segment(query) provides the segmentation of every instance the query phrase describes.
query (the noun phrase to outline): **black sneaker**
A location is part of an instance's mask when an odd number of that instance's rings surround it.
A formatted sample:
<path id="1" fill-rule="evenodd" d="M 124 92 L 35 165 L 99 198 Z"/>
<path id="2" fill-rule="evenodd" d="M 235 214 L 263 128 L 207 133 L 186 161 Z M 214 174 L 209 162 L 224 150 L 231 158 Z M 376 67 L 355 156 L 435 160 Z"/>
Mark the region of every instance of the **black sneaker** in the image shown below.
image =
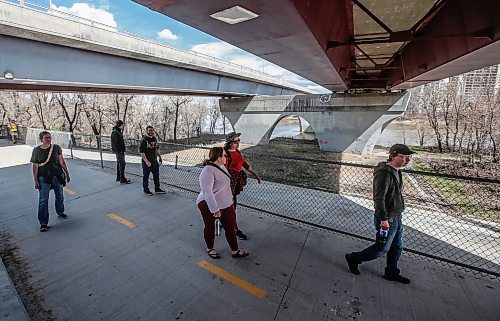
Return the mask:
<path id="1" fill-rule="evenodd" d="M 383 278 L 390 281 L 393 281 L 404 284 L 409 284 L 411 283 L 410 279 L 400 275 L 399 274 L 395 275 L 389 275 L 385 274 L 384 273 Z"/>
<path id="2" fill-rule="evenodd" d="M 39 230 L 41 231 L 39 232 L 47 232 L 48 230 L 48 226 L 46 225 L 41 225 Z"/>
<path id="3" fill-rule="evenodd" d="M 349 269 L 352 273 L 356 275 L 360 275 L 360 270 L 359 272 L 358 266 L 359 264 L 355 262 L 353 258 L 352 259 L 352 254 L 347 253 L 346 255 L 345 253 L 345 259 L 347 262 Z"/>
<path id="4" fill-rule="evenodd" d="M 132 183 L 129 179 L 125 179 L 127 180 L 120 181 L 120 184 L 131 184 Z"/>
<path id="5" fill-rule="evenodd" d="M 154 194 L 149 190 L 144 190 L 144 193 L 149 196 L 152 196 Z"/>
<path id="6" fill-rule="evenodd" d="M 159 188 L 160 189 L 155 189 L 155 194 L 165 194 L 167 193 L 163 190 Z"/>
<path id="7" fill-rule="evenodd" d="M 62 214 L 58 214 L 58 218 L 63 219 L 67 219 L 68 217 L 69 216 L 63 213 Z"/>
<path id="8" fill-rule="evenodd" d="M 237 234 L 236 232 L 238 239 L 243 240 L 247 240 L 248 238 L 241 230 L 237 230 Z"/>

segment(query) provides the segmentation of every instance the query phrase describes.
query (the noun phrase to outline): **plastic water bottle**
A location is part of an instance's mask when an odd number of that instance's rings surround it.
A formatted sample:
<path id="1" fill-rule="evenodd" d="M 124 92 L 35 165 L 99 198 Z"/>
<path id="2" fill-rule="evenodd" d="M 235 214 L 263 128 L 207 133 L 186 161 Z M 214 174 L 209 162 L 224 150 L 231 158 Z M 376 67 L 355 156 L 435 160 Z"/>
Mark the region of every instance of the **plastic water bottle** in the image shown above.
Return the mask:
<path id="1" fill-rule="evenodd" d="M 218 237 L 221 235 L 221 223 L 219 219 L 216 219 L 215 222 L 215 236 Z"/>
<path id="2" fill-rule="evenodd" d="M 381 228 L 380 228 L 379 232 L 379 236 L 378 241 L 381 243 L 385 244 L 387 241 L 389 229 Z"/>

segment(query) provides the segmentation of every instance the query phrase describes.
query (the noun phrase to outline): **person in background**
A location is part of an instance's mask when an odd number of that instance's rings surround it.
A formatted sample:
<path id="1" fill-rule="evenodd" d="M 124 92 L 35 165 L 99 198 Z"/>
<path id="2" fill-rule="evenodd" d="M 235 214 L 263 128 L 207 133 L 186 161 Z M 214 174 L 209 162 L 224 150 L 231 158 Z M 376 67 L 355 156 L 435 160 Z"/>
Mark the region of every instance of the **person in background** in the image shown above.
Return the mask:
<path id="1" fill-rule="evenodd" d="M 225 236 L 232 252 L 232 257 L 237 258 L 247 257 L 249 253 L 239 248 L 236 235 L 236 217 L 230 185 L 230 176 L 227 170 L 224 166 L 226 159 L 226 154 L 222 147 L 212 147 L 209 152 L 209 159 L 204 162 L 204 167 L 200 175 L 199 180 L 201 192 L 198 196 L 196 201 L 204 222 L 204 237 L 207 248 L 207 252 L 210 257 L 214 259 L 220 259 L 220 254 L 214 249 L 215 231 L 215 220 L 219 219 L 225 231 Z"/>
<path id="2" fill-rule="evenodd" d="M 383 277 L 387 280 L 407 284 L 411 283 L 409 279 L 401 275 L 398 266 L 398 261 L 401 256 L 403 248 L 403 231 L 402 214 L 405 208 L 402 192 L 403 188 L 403 184 L 402 175 L 400 169 L 406 166 L 410 162 L 411 156 L 414 152 L 409 149 L 406 145 L 400 144 L 394 144 L 389 151 L 389 158 L 387 162 L 381 162 L 374 168 L 373 191 L 374 209 L 375 207 L 374 220 L 375 228 L 377 232 L 375 243 L 369 247 L 360 252 L 347 253 L 345 256 L 348 266 L 351 272 L 356 275 L 361 274 L 357 266 L 363 262 L 370 261 L 380 257 L 387 253 L 387 266 Z"/>
<path id="3" fill-rule="evenodd" d="M 49 215 L 48 202 L 50 189 L 53 189 L 55 196 L 55 207 L 58 217 L 62 219 L 67 219 L 68 217 L 64 212 L 64 206 L 63 185 L 71 180 L 68 169 L 62 154 L 61 146 L 51 143 L 51 134 L 47 131 L 43 131 L 38 135 L 42 143 L 33 149 L 30 162 L 33 163 L 32 169 L 35 187 L 39 191 L 38 214 L 38 218 L 40 225 L 40 232 L 46 232 L 48 229 Z M 64 171 L 64 176 L 60 171 Z"/>
<path id="4" fill-rule="evenodd" d="M 247 175 L 242 169 L 244 168 L 248 171 L 253 174 L 259 184 L 262 182 L 259 176 L 244 158 L 239 150 L 240 138 L 241 133 L 231 132 L 226 137 L 226 142 L 224 149 L 227 154 L 227 160 L 225 165 L 229 171 L 231 178 L 231 187 L 233 198 L 234 207 L 237 208 L 237 197 L 247 183 Z M 237 237 L 242 240 L 247 240 L 248 238 L 238 227 L 236 222 Z"/>
<path id="5" fill-rule="evenodd" d="M 143 190 L 145 194 L 149 196 L 154 195 L 149 189 L 149 176 L 152 171 L 155 188 L 155 194 L 166 194 L 160 187 L 159 174 L 159 165 L 162 161 L 161 155 L 159 152 L 159 148 L 154 129 L 152 126 L 146 126 L 146 135 L 144 135 L 140 143 L 139 150 L 140 154 L 142 158 L 143 180 Z"/>
<path id="6" fill-rule="evenodd" d="M 17 143 L 18 131 L 17 125 L 15 121 L 16 120 L 10 120 L 8 126 L 8 130 L 10 134 L 13 144 L 15 144 Z"/>
<path id="7" fill-rule="evenodd" d="M 114 127 L 112 131 L 111 138 L 112 151 L 115 155 L 117 160 L 117 175 L 116 180 L 122 184 L 129 184 L 132 182 L 125 177 L 125 165 L 126 167 L 125 156 L 126 146 L 123 137 L 123 131 L 125 127 L 125 123 L 121 120 L 117 120 Z"/>

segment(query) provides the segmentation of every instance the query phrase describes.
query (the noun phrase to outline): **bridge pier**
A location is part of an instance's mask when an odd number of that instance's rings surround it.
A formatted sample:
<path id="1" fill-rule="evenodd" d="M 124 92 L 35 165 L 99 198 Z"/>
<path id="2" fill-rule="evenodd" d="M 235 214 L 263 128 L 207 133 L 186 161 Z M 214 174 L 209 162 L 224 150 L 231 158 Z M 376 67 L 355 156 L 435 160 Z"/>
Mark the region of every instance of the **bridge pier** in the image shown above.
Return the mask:
<path id="1" fill-rule="evenodd" d="M 342 94 L 317 95 L 260 96 L 240 98 L 226 98 L 219 101 L 222 113 L 227 117 L 237 132 L 242 132 L 241 140 L 245 143 L 254 144 L 267 144 L 275 127 L 282 118 L 292 115 L 300 116 L 309 122 L 310 126 L 307 130 L 312 130 L 318 140 L 320 149 L 324 151 L 342 152 L 358 154 L 370 154 L 383 129 L 394 119 L 402 115 L 407 108 L 410 92 L 384 93 Z"/>

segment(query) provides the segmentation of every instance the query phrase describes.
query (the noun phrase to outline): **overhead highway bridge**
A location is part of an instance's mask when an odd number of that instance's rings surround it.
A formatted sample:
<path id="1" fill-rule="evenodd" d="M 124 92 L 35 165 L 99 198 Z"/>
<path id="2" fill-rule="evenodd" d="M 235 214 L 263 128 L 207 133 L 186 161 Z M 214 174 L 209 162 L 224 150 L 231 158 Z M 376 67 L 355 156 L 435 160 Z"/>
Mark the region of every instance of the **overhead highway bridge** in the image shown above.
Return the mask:
<path id="1" fill-rule="evenodd" d="M 193 95 L 232 96 L 304 94 L 314 92 L 308 89 L 252 69 L 193 52 L 178 49 L 98 23 L 45 8 L 34 7 L 26 2 L 24 6 L 12 2 L 0 1 L 0 88 L 5 90 L 132 93 L 153 94 L 186 94 Z"/>

